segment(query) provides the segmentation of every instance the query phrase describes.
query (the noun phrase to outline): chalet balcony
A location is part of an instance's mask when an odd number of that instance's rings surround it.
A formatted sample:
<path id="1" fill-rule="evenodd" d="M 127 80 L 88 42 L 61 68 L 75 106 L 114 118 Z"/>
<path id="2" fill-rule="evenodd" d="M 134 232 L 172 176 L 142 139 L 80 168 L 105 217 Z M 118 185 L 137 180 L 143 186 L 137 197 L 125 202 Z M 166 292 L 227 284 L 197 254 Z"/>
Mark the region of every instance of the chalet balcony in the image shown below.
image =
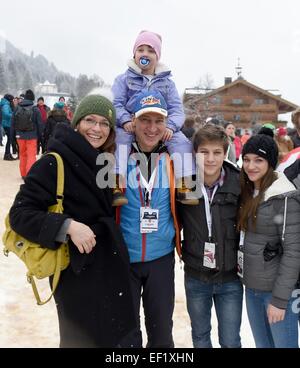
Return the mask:
<path id="1" fill-rule="evenodd" d="M 271 113 L 278 112 L 278 109 L 276 105 L 266 104 L 268 105 L 247 105 L 249 106 L 243 105 L 225 105 L 221 104 L 223 105 L 211 105 L 207 106 L 203 105 L 201 106 L 197 106 L 198 111 L 206 111 L 208 110 L 214 112 L 237 112 L 235 113 L 244 112 L 261 113 L 265 113 L 269 112 Z"/>

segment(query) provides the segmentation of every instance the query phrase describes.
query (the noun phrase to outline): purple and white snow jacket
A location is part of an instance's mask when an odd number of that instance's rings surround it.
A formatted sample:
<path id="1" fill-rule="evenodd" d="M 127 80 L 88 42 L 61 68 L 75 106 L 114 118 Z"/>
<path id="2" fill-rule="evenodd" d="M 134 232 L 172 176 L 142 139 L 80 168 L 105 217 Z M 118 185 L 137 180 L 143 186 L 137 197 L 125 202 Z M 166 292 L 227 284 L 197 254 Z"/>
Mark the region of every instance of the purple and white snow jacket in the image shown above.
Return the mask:
<path id="1" fill-rule="evenodd" d="M 174 82 L 171 79 L 171 71 L 165 65 L 158 63 L 155 76 L 151 79 L 141 74 L 141 70 L 135 63 L 133 59 L 128 62 L 129 69 L 125 73 L 118 76 L 115 80 L 112 87 L 112 91 L 114 95 L 114 99 L 113 103 L 116 109 L 117 115 L 117 126 L 122 127 L 124 123 L 128 122 L 132 120 L 133 109 L 136 95 L 143 90 L 158 90 L 163 96 L 167 104 L 168 112 L 168 119 L 167 126 L 175 132 L 179 131 L 184 123 L 185 117 L 181 100 Z"/>

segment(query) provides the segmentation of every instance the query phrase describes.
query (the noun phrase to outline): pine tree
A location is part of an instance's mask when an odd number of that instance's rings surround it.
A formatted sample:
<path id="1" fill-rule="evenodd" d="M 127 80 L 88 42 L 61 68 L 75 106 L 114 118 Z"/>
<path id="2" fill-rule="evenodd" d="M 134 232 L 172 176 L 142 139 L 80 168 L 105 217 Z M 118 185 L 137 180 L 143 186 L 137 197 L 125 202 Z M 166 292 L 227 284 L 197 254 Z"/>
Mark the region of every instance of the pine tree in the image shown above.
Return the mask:
<path id="1" fill-rule="evenodd" d="M 81 99 L 87 95 L 91 90 L 90 83 L 88 78 L 87 75 L 83 74 L 84 75 L 80 74 L 77 81 L 76 86 L 76 95 L 77 95 L 79 99 Z"/>
<path id="2" fill-rule="evenodd" d="M 8 91 L 8 89 L 7 76 L 5 71 L 4 66 L 1 55 L 0 56 L 0 93 L 3 94 L 7 93 Z"/>
<path id="3" fill-rule="evenodd" d="M 34 85 L 31 74 L 30 73 L 28 70 L 26 70 L 24 76 L 22 86 L 24 91 L 28 90 L 29 89 L 33 90 L 34 92 Z"/>
<path id="4" fill-rule="evenodd" d="M 54 84 L 55 83 L 58 89 L 58 91 L 62 91 L 61 87 L 62 81 L 61 75 L 57 74 L 55 78 Z"/>
<path id="5" fill-rule="evenodd" d="M 89 79 L 91 84 L 93 87 L 94 88 L 99 87 L 97 88 L 101 88 L 104 87 L 104 83 L 105 84 L 103 79 L 96 74 L 93 74 Z"/>
<path id="6" fill-rule="evenodd" d="M 19 77 L 15 63 L 14 64 L 13 60 L 10 60 L 8 64 L 8 74 L 9 90 L 10 90 L 12 94 L 16 95 L 18 91 L 18 89 L 20 85 L 19 81 Z"/>
<path id="7" fill-rule="evenodd" d="M 75 96 L 73 92 L 72 92 L 68 101 L 68 105 L 73 113 L 74 113 L 78 104 L 78 100 L 76 96 Z"/>

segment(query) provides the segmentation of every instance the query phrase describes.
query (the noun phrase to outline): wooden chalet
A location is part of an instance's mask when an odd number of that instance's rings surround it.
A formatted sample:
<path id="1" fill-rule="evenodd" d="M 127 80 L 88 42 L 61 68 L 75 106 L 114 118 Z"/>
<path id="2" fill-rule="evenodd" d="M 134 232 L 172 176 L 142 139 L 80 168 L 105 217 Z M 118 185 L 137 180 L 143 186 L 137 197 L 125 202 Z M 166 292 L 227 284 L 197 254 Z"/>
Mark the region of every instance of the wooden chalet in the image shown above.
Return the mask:
<path id="1" fill-rule="evenodd" d="M 234 81 L 229 78 L 225 78 L 225 85 L 219 88 L 203 94 L 198 88 L 186 89 L 184 95 L 184 104 L 186 115 L 200 118 L 201 121 L 205 121 L 208 118 L 215 118 L 222 121 L 232 121 L 238 128 L 247 129 L 258 123 L 262 124 L 266 122 L 272 122 L 276 125 L 285 125 L 286 121 L 280 121 L 279 115 L 293 111 L 299 106 L 284 99 L 280 95 L 276 95 L 253 84 L 240 77 Z"/>

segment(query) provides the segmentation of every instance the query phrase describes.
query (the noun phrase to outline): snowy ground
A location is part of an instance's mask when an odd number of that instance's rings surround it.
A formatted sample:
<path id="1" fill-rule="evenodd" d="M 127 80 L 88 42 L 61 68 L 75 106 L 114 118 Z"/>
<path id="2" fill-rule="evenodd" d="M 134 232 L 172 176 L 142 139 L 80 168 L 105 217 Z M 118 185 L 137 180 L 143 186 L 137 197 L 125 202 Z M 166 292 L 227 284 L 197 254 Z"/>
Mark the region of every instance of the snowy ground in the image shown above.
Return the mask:
<path id="1" fill-rule="evenodd" d="M 58 323 L 56 313 L 55 305 L 53 301 L 44 306 L 37 306 L 30 285 L 26 282 L 25 273 L 25 268 L 21 262 L 13 255 L 5 257 L 1 250 L 0 257 L 0 347 L 34 347 L 53 348 L 58 347 L 59 340 L 58 331 Z M 0 234 L 2 235 L 4 228 L 4 218 L 8 211 L 22 181 L 18 169 L 18 161 L 11 162 L 2 160 L 4 149 L 0 146 Z M 183 282 L 183 271 L 181 266 L 177 263 L 176 268 L 176 304 L 174 316 L 174 338 L 176 347 L 181 348 L 192 347 L 189 318 L 186 310 L 184 289 Z M 241 329 L 242 343 L 243 347 L 254 347 L 254 343 L 252 337 L 246 314 L 246 311 L 244 307 L 242 328 Z M 218 347 L 217 330 L 217 325 L 215 315 L 213 315 L 212 326 L 212 337 L 214 347 Z M 41 283 L 43 291 L 47 296 L 48 289 L 48 285 L 46 281 Z"/>

